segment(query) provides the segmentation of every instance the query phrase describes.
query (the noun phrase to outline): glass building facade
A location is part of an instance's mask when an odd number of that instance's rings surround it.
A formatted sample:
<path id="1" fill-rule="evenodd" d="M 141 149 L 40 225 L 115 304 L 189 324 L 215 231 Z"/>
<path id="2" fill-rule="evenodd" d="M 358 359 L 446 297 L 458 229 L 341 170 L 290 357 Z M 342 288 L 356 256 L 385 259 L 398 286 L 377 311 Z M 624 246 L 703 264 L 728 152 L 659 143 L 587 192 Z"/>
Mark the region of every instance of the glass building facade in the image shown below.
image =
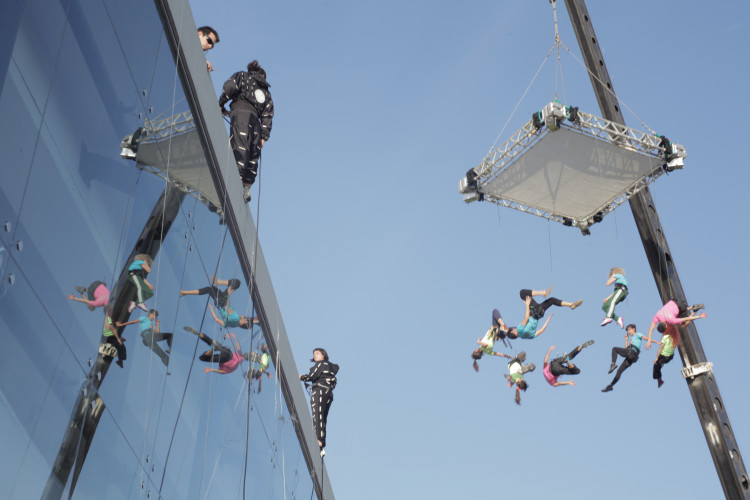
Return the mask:
<path id="1" fill-rule="evenodd" d="M 0 18 L 0 141 L 3 152 L 0 188 L 0 336 L 5 354 L 0 365 L 0 498 L 121 498 L 334 498 L 313 434 L 306 396 L 297 379 L 297 371 L 250 214 L 242 199 L 242 191 L 194 25 L 187 1 L 160 0 L 3 0 Z M 248 328 L 223 328 L 211 314 L 221 306 L 222 296 L 180 294 L 209 287 L 214 276 L 222 280 L 239 279 L 241 286 L 228 297 L 233 312 L 259 321 Z M 139 300 L 129 269 L 136 260 L 154 261 L 144 279 L 155 289 L 142 307 L 158 311 L 160 333 L 172 333 L 172 340 L 141 330 L 148 312 L 130 306 Z M 220 369 L 218 362 L 200 360 L 205 351 L 220 352 L 219 344 L 242 361 L 233 373 L 203 372 L 206 368 Z M 120 368 L 112 340 L 103 335 L 109 317 L 127 352 Z M 107 306 L 92 308 L 81 300 L 95 299 L 99 281 L 111 292 Z M 272 361 L 261 375 L 263 345 Z M 205 342 L 185 327 L 209 336 L 216 344 Z"/>

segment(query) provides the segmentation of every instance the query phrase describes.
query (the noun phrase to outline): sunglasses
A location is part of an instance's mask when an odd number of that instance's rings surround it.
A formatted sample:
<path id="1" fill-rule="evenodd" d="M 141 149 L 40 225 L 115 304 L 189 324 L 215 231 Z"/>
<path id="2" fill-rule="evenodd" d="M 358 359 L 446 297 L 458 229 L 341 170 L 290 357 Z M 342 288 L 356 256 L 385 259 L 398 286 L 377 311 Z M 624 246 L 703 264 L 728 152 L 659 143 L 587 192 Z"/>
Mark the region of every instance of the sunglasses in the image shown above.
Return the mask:
<path id="1" fill-rule="evenodd" d="M 206 38 L 206 42 L 209 46 L 213 47 L 214 43 L 214 42 L 210 36 L 206 35 L 205 38 Z"/>

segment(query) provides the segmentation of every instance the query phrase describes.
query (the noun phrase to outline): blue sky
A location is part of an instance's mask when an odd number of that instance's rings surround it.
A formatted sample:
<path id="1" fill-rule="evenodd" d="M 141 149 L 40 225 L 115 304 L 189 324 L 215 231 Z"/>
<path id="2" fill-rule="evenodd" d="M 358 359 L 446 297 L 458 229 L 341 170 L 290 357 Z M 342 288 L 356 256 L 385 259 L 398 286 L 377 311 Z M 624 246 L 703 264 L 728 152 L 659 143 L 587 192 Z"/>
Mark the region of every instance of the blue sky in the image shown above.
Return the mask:
<path id="1" fill-rule="evenodd" d="M 257 58 L 267 72 L 277 112 L 251 207 L 259 221 L 261 241 L 300 372 L 307 371 L 311 349 L 324 346 L 341 369 L 329 421 L 327 466 L 337 499 L 488 498 L 557 496 L 563 498 L 718 498 L 722 492 L 678 359 L 664 368 L 666 385 L 659 390 L 651 377 L 654 348 L 625 373 L 613 392 L 603 395 L 611 347 L 623 344 L 623 334 L 614 324 L 601 329 L 601 300 L 611 292 L 604 285 L 610 266 L 624 266 L 631 284 L 629 297 L 617 310 L 643 332 L 661 304 L 628 205 L 622 206 L 584 238 L 578 230 L 489 204 L 464 204 L 456 189 L 459 178 L 482 159 L 509 118 L 504 140 L 553 97 L 599 116 L 587 73 L 569 52 L 561 50 L 562 78 L 553 53 L 513 117 L 511 113 L 554 42 L 553 9 L 547 1 L 239 2 L 191 2 L 197 24 L 213 25 L 222 40 L 209 54 L 217 93 L 226 78 Z M 748 299 L 746 192 L 748 162 L 743 152 L 748 130 L 743 110 L 749 70 L 744 34 L 750 24 L 750 5 L 730 0 L 720 10 L 674 1 L 589 2 L 588 8 L 617 94 L 624 104 L 627 125 L 643 130 L 640 121 L 687 147 L 686 170 L 660 178 L 651 190 L 689 302 L 705 302 L 710 316 L 697 325 L 742 451 L 750 449 L 745 362 L 750 343 L 741 314 Z M 491 310 L 497 306 L 511 325 L 521 321 L 523 309 L 517 290 L 550 286 L 561 299 L 584 299 L 577 311 L 555 310 L 548 331 L 534 341 L 514 341 L 540 369 L 528 377 L 530 387 L 518 408 L 502 377 L 506 367 L 502 359 L 482 359 L 480 373 L 473 372 L 469 355 L 488 327 Z M 558 355 L 589 338 L 597 342 L 579 356 L 576 387 L 551 388 L 541 377 L 542 358 L 551 344 Z M 561 40 L 578 57 L 579 52 L 563 3 L 557 7 Z"/>

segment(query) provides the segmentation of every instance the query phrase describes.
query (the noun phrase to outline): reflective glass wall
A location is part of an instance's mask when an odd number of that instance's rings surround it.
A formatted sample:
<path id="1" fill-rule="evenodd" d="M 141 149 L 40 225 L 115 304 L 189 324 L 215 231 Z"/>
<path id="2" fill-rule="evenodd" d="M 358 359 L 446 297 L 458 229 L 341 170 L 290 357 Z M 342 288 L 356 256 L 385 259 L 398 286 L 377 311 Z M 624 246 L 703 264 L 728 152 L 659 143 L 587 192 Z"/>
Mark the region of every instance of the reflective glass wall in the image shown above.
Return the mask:
<path id="1" fill-rule="evenodd" d="M 272 362 L 263 354 L 264 334 L 252 321 L 255 312 L 235 250 L 215 198 L 202 150 L 154 1 L 27 0 L 4 7 L 0 43 L 0 140 L 3 154 L 0 208 L 0 337 L 5 353 L 0 372 L 0 498 L 125 498 L 243 498 L 309 498 L 315 492 Z"/>

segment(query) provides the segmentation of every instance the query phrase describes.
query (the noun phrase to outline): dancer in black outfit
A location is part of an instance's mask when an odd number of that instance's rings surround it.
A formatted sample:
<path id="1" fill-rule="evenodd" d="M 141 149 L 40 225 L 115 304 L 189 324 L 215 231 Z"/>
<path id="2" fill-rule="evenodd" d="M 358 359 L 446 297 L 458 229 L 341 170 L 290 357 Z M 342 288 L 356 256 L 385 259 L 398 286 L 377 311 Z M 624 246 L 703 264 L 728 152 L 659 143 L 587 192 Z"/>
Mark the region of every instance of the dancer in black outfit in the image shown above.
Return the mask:
<path id="1" fill-rule="evenodd" d="M 226 306 L 232 293 L 240 288 L 241 284 L 239 280 L 235 278 L 228 280 L 222 280 L 214 277 L 213 281 L 213 285 L 193 290 L 181 290 L 180 295 L 181 297 L 187 295 L 208 295 L 212 297 L 216 306 L 221 309 Z M 227 287 L 223 292 L 218 286 L 225 286 Z"/>
<path id="2" fill-rule="evenodd" d="M 304 382 L 308 382 L 312 383 L 312 391 L 310 400 L 314 427 L 319 444 L 321 457 L 325 457 L 326 429 L 327 415 L 333 400 L 333 391 L 337 382 L 336 375 L 339 369 L 339 365 L 329 362 L 328 355 L 324 348 L 316 348 L 313 352 L 313 358 L 310 360 L 316 363 L 310 370 L 309 374 L 300 374 L 299 379 Z"/>
<path id="3" fill-rule="evenodd" d="M 223 114 L 231 117 L 231 135 L 230 140 L 239 172 L 243 182 L 245 201 L 250 201 L 249 189 L 255 181 L 258 170 L 258 162 L 263 146 L 270 136 L 274 111 L 274 106 L 269 89 L 270 85 L 266 81 L 266 72 L 259 64 L 257 59 L 248 64 L 246 72 L 242 71 L 234 74 L 224 83 L 223 91 L 218 102 Z M 231 100 L 230 112 L 223 107 Z"/>

